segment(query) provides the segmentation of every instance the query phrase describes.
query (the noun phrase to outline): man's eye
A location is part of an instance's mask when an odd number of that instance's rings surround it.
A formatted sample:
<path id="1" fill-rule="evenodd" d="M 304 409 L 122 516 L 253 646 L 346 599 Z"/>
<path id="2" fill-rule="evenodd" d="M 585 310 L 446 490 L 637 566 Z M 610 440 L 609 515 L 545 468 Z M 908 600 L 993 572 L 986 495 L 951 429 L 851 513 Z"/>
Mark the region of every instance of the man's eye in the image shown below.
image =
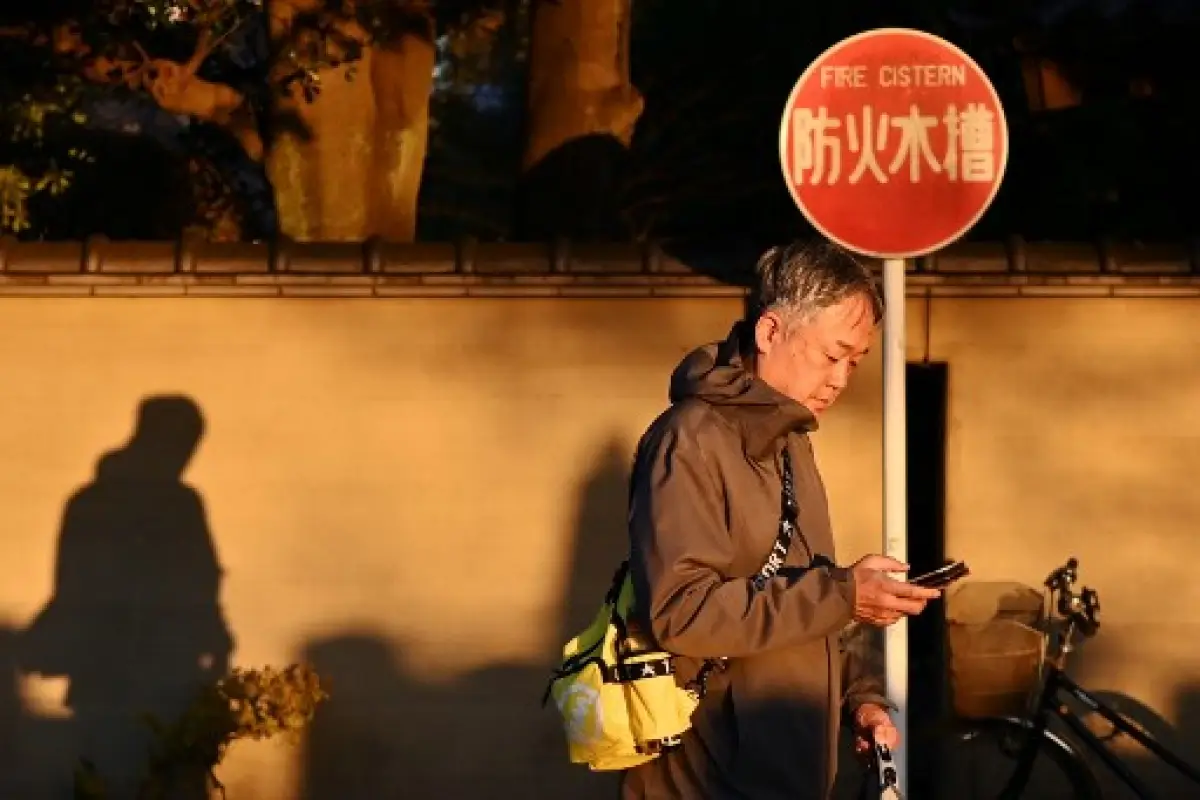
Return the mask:
<path id="1" fill-rule="evenodd" d="M 828 360 L 832 365 L 838 363 L 840 359 L 838 357 L 826 354 Z"/>

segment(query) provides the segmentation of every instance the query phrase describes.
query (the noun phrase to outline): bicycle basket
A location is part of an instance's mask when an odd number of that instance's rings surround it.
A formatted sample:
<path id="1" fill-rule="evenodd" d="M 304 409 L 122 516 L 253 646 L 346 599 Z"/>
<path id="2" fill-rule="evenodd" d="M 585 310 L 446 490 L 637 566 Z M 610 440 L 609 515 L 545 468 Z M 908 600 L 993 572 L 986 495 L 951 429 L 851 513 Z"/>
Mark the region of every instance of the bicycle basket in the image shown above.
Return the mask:
<path id="1" fill-rule="evenodd" d="M 1041 623 L 1041 592 L 1018 584 L 966 584 L 951 597 L 947 605 L 948 636 L 950 655 L 950 678 L 954 711 L 961 717 L 1022 716 L 1027 709 L 1030 697 L 1040 684 L 1040 673 L 1046 645 L 1046 636 L 1034 626 Z"/>

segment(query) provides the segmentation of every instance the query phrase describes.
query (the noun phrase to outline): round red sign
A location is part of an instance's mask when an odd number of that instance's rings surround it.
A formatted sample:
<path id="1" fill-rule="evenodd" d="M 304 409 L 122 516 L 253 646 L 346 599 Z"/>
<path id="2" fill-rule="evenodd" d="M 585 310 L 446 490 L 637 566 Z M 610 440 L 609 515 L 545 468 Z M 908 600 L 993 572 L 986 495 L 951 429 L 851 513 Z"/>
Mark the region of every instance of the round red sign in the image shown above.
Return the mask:
<path id="1" fill-rule="evenodd" d="M 784 176 L 794 200 L 810 223 L 827 238 L 862 254 L 884 258 L 916 257 L 942 248 L 963 235 L 984 213 L 1000 186 L 1008 155 L 1008 132 L 999 98 L 985 74 L 971 58 L 952 44 L 930 34 L 908 29 L 881 29 L 862 33 L 839 42 L 819 56 L 799 78 L 787 103 L 781 126 L 780 145 Z"/>

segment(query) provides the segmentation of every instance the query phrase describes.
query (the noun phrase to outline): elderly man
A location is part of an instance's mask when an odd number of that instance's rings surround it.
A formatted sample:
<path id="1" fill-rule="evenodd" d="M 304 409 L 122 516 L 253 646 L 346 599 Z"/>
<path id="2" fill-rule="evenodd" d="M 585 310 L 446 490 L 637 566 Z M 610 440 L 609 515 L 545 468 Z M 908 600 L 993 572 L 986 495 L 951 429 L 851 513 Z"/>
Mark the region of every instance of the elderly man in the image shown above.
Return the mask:
<path id="1" fill-rule="evenodd" d="M 853 725 L 860 751 L 870 738 L 895 747 L 898 737 L 879 684 L 848 664 L 840 649 L 839 635 L 851 621 L 882 627 L 919 612 L 940 593 L 888 577 L 908 566 L 878 555 L 867 556 L 849 568 L 837 567 L 827 501 L 808 435 L 840 395 L 867 350 L 884 308 L 869 270 L 846 250 L 823 243 L 774 248 L 761 257 L 747 315 L 723 342 L 692 351 L 671 375 L 670 408 L 651 425 L 639 445 L 630 504 L 631 567 L 638 604 L 635 622 L 676 658 L 679 680 L 689 680 L 705 659 L 727 658 L 725 670 L 715 673 L 680 747 L 623 775 L 622 798 L 654 800 L 825 800 L 834 782 L 841 710 Z M 784 561 L 764 570 L 789 504 L 796 530 Z M 795 504 L 784 502 L 784 476 L 790 474 Z"/>

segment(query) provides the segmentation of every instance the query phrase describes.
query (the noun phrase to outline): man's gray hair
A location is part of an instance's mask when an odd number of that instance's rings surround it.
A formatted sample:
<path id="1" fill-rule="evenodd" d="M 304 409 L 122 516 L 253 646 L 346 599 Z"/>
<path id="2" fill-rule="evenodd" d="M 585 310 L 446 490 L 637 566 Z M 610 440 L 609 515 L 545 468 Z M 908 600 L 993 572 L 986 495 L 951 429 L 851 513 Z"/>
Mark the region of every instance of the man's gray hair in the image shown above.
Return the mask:
<path id="1" fill-rule="evenodd" d="M 747 316 L 749 321 L 756 321 L 765 311 L 775 311 L 794 318 L 805 319 L 856 294 L 862 294 L 871 305 L 876 323 L 883 318 L 884 302 L 870 269 L 854 254 L 842 247 L 823 241 L 800 241 L 784 246 L 773 247 L 761 256 L 756 266 L 756 280 L 747 299 Z"/>

